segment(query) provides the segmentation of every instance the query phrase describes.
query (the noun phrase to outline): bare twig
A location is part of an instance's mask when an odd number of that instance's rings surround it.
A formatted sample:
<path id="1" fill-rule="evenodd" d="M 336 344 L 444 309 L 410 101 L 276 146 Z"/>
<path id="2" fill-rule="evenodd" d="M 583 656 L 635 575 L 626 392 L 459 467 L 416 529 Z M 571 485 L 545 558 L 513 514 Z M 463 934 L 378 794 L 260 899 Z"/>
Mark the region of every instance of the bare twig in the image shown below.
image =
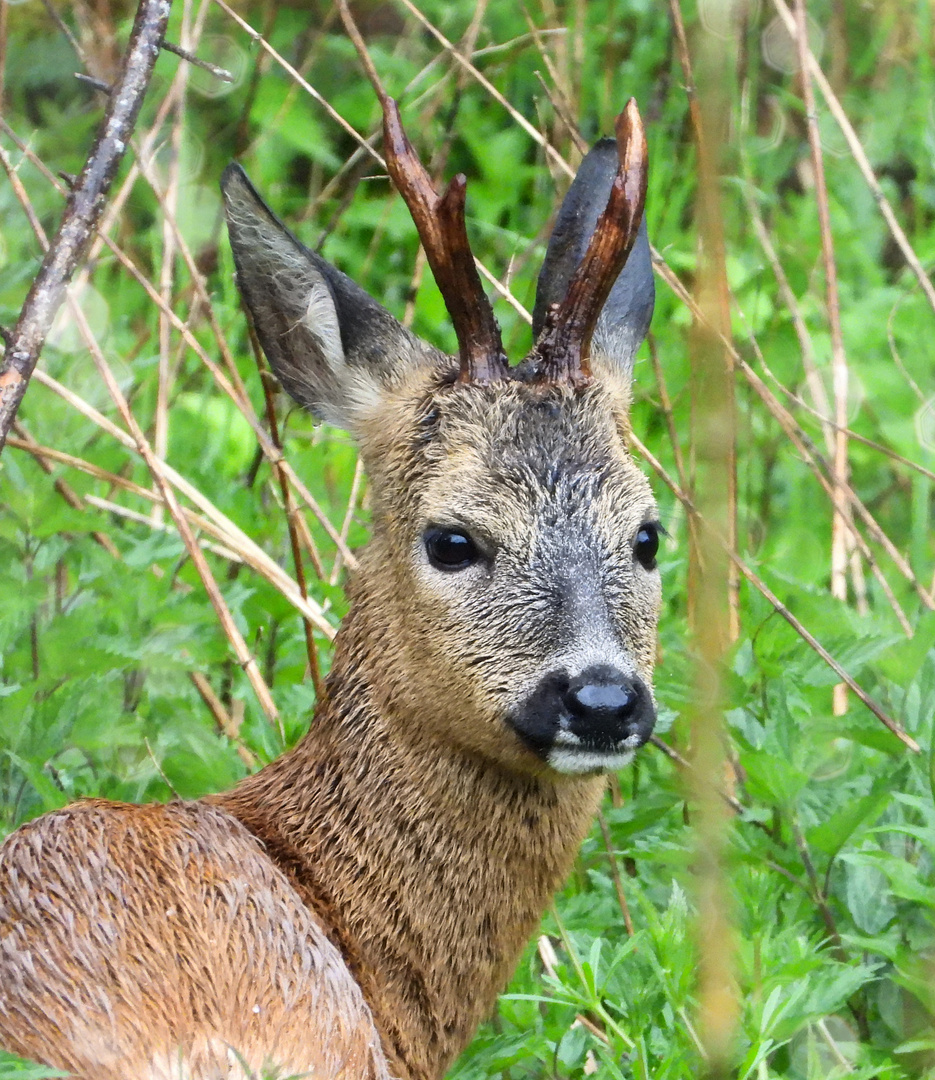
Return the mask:
<path id="1" fill-rule="evenodd" d="M 227 70 L 210 63 L 198 57 L 190 51 L 181 46 L 168 41 L 163 41 L 162 48 L 167 51 L 196 66 L 205 70 L 223 82 L 232 83 L 235 77 Z"/>
<path id="2" fill-rule="evenodd" d="M 111 94 L 113 90 L 112 86 L 104 81 L 80 72 L 75 72 L 74 77 L 81 82 L 107 95 Z"/>
<path id="3" fill-rule="evenodd" d="M 29 292 L 5 352 L 3 366 L 0 370 L 0 448 L 1 452 L 56 313 L 63 300 L 66 288 L 85 252 L 104 208 L 105 200 L 132 133 L 165 31 L 170 9 L 169 0 L 141 0 L 120 74 L 109 97 L 105 118 L 80 177 L 70 194 L 62 221 Z"/>

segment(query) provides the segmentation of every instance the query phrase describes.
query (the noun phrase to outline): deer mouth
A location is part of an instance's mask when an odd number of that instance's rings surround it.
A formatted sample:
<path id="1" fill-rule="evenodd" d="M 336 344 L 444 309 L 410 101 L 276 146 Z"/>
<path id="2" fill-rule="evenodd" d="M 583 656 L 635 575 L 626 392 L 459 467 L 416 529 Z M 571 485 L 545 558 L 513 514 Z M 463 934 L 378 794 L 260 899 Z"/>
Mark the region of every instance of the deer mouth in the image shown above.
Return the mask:
<path id="1" fill-rule="evenodd" d="M 655 706 L 648 688 L 639 678 L 626 676 L 611 665 L 592 666 L 573 678 L 565 671 L 553 672 L 545 676 L 521 706 L 510 715 L 509 723 L 525 745 L 558 772 L 576 774 L 616 770 L 628 765 L 635 753 L 650 737 L 656 720 Z"/>

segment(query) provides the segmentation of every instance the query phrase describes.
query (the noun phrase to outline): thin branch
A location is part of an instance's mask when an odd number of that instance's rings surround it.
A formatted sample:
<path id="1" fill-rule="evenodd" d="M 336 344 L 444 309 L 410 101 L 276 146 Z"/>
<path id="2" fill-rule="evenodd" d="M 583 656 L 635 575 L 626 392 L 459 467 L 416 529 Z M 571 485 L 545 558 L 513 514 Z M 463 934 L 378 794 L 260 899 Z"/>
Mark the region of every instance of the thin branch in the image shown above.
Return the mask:
<path id="1" fill-rule="evenodd" d="M 181 46 L 168 41 L 163 41 L 162 45 L 163 49 L 196 66 L 205 70 L 223 82 L 231 83 L 235 80 L 231 72 L 215 65 L 198 57 L 193 53 Z"/>
<path id="2" fill-rule="evenodd" d="M 43 344 L 65 295 L 65 290 L 84 254 L 103 211 L 106 198 L 133 131 L 164 35 L 170 10 L 169 0 L 141 0 L 120 74 L 109 97 L 104 120 L 81 175 L 70 194 L 61 223 L 28 294 L 5 354 L 0 376 L 0 453 L 38 360 Z"/>

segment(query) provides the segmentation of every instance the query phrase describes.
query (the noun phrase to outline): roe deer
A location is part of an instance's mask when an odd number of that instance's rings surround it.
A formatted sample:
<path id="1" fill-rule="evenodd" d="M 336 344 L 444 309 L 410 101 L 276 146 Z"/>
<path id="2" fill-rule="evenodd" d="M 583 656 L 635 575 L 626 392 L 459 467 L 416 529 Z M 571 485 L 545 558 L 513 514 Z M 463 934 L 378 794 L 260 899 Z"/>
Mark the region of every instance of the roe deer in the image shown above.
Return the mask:
<path id="1" fill-rule="evenodd" d="M 238 166 L 228 167 L 223 184 L 238 283 L 274 372 L 294 399 L 355 435 L 373 486 L 373 534 L 350 586 L 351 608 L 337 638 L 333 665 L 310 731 L 294 749 L 227 793 L 194 802 L 135 806 L 90 800 L 44 816 L 12 833 L 0 851 L 0 1046 L 92 1080 L 244 1077 L 265 1069 L 317 1078 L 438 1080 L 489 1012 L 550 898 L 567 874 L 600 800 L 606 770 L 622 767 L 649 736 L 655 717 L 651 685 L 660 594 L 654 500 L 626 445 L 632 359 L 652 317 L 653 283 L 643 216 L 646 142 L 634 102 L 618 117 L 617 140 L 602 140 L 586 158 L 561 208 L 539 280 L 532 353 L 511 369 L 467 243 L 461 175 L 439 197 L 405 137 L 394 102 L 384 99 L 388 169 L 412 214 L 459 339 L 457 361 L 421 342 L 344 275 L 301 245 L 264 204 Z"/>

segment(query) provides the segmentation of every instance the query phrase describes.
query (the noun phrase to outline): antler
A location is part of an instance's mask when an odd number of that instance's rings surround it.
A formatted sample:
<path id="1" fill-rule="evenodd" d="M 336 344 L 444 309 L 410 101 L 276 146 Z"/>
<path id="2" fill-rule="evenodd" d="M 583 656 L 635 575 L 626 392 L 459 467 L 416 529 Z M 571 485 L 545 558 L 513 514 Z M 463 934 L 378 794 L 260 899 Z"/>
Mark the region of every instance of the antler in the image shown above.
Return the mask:
<path id="1" fill-rule="evenodd" d="M 607 204 L 596 225 L 586 252 L 568 287 L 564 300 L 548 309 L 543 328 L 527 362 L 539 381 L 566 381 L 575 386 L 585 385 L 591 378 L 589 358 L 592 335 L 602 308 L 636 241 L 644 209 L 647 186 L 647 148 L 645 134 L 635 100 L 631 98 L 616 120 L 615 129 L 620 165 L 613 182 Z"/>
<path id="2" fill-rule="evenodd" d="M 410 211 L 457 335 L 460 357 L 460 381 L 488 383 L 508 376 L 509 370 L 498 325 L 481 283 L 467 237 L 464 215 L 466 180 L 462 173 L 454 177 L 440 197 L 404 132 L 396 102 L 388 96 L 382 96 L 386 161 L 389 173 Z"/>

